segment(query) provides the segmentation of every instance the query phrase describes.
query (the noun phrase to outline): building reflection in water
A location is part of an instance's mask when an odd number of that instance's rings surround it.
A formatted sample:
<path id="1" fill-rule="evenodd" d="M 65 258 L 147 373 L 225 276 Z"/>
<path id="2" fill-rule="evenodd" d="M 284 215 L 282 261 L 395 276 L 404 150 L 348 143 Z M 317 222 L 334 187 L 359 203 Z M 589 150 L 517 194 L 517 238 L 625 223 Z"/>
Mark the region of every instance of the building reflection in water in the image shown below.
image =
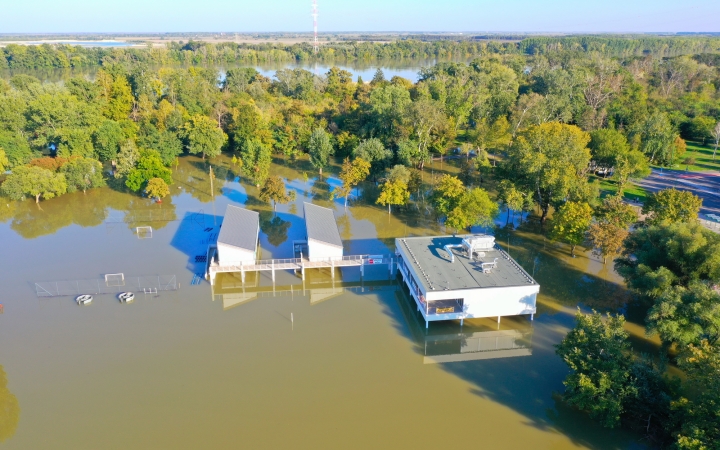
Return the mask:
<path id="1" fill-rule="evenodd" d="M 309 299 L 311 306 L 337 297 L 347 292 L 359 294 L 383 291 L 395 291 L 399 289 L 398 283 L 394 280 L 378 280 L 366 281 L 362 280 L 350 281 L 336 281 L 341 277 L 317 276 L 308 276 L 304 279 L 292 284 L 274 284 L 270 286 L 260 286 L 260 276 L 256 273 L 248 273 L 244 284 L 240 277 L 233 274 L 219 274 L 216 284 L 212 286 L 213 300 L 222 302 L 224 311 L 263 297 L 270 297 L 291 296 Z"/>
<path id="2" fill-rule="evenodd" d="M 532 340 L 533 332 L 532 323 L 523 316 L 503 318 L 502 324 L 498 324 L 495 319 L 477 319 L 465 320 L 463 326 L 457 321 L 434 322 L 427 330 L 421 313 L 416 310 L 415 304 L 404 289 L 399 289 L 396 294 L 398 304 L 425 364 L 442 363 L 501 358 L 527 356 L 532 355 Z"/>
<path id="3" fill-rule="evenodd" d="M 358 294 L 382 291 L 394 291 L 399 308 L 425 364 L 442 363 L 525 356 L 532 355 L 533 323 L 523 316 L 503 318 L 502 323 L 498 324 L 495 318 L 481 319 L 467 319 L 461 327 L 459 320 L 435 322 L 426 330 L 424 320 L 406 291 L 396 280 L 350 281 L 337 281 L 340 277 L 332 278 L 326 274 L 306 277 L 304 281 L 293 277 L 271 285 L 263 285 L 258 274 L 248 273 L 244 284 L 238 275 L 226 274 L 219 275 L 216 283 L 212 288 L 213 300 L 222 302 L 224 311 L 264 297 L 292 296 L 296 298 L 307 298 L 314 305 L 338 297 L 347 292 Z"/>

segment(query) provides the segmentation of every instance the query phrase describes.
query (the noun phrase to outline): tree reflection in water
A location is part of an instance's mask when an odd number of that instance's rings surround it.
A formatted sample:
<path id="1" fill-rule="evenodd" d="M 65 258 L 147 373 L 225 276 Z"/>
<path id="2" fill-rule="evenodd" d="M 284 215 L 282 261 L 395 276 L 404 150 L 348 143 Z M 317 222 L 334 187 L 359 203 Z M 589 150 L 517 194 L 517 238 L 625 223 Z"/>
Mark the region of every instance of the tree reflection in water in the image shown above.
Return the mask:
<path id="1" fill-rule="evenodd" d="M 273 246 L 278 247 L 288 239 L 288 231 L 291 225 L 289 221 L 282 220 L 279 216 L 272 217 L 273 213 L 269 211 L 260 211 L 260 229 L 268 236 L 268 242 Z"/>
<path id="2" fill-rule="evenodd" d="M 17 398 L 7 389 L 7 379 L 6 374 L 2 366 L 0 366 L 0 444 L 13 436 L 16 430 L 19 421 L 20 409 Z"/>

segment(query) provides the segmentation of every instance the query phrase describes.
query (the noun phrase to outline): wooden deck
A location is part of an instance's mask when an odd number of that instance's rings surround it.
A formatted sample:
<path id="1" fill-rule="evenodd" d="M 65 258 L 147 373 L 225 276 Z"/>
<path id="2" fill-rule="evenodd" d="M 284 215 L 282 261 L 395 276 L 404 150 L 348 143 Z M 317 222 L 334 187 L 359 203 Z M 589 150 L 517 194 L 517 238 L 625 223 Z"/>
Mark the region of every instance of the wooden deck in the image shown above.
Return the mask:
<path id="1" fill-rule="evenodd" d="M 392 270 L 393 258 L 387 255 L 383 255 L 381 259 L 377 257 L 381 255 L 351 255 L 340 258 L 331 258 L 324 260 L 301 258 L 262 260 L 256 261 L 249 263 L 227 264 L 222 265 L 214 262 L 214 255 L 207 259 L 211 261 L 208 266 L 207 273 L 209 279 L 212 285 L 218 273 L 241 273 L 244 280 L 244 272 L 250 272 L 271 271 L 274 281 L 274 274 L 276 270 L 291 270 L 301 272 L 304 279 L 304 269 L 328 268 L 333 269 L 337 267 L 360 267 L 362 273 L 364 273 L 364 265 L 391 264 L 390 270 Z M 332 269 L 331 274 L 334 278 L 334 272 Z"/>

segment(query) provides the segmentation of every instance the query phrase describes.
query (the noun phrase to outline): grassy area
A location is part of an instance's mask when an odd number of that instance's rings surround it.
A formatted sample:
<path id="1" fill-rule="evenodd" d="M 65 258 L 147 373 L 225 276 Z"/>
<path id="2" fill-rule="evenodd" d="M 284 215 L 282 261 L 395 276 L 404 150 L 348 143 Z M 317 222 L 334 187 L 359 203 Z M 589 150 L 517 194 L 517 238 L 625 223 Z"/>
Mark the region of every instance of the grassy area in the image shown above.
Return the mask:
<path id="1" fill-rule="evenodd" d="M 649 193 L 643 188 L 632 183 L 628 183 L 625 188 L 623 197 L 628 200 L 645 202 Z M 600 196 L 602 198 L 612 195 L 616 195 L 618 187 L 616 181 L 608 179 L 599 178 Z"/>
<path id="2" fill-rule="evenodd" d="M 673 167 L 674 169 L 694 171 L 720 171 L 720 148 L 714 161 L 712 157 L 714 145 L 703 145 L 700 143 L 687 141 L 687 152 L 679 158 L 677 164 Z M 687 158 L 691 158 L 695 160 L 694 164 L 689 165 L 681 163 Z"/>

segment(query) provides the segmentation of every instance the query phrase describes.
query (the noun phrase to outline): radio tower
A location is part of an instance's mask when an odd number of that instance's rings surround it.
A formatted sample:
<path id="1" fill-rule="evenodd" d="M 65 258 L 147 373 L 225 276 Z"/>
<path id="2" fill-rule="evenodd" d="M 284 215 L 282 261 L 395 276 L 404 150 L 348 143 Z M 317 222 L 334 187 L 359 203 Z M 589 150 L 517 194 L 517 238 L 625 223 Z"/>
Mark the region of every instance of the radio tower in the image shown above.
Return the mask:
<path id="1" fill-rule="evenodd" d="M 319 49 L 318 32 L 317 17 L 318 19 L 318 11 L 317 0 L 313 0 L 313 12 L 312 12 L 314 32 L 313 49 L 315 54 L 317 54 Z"/>

